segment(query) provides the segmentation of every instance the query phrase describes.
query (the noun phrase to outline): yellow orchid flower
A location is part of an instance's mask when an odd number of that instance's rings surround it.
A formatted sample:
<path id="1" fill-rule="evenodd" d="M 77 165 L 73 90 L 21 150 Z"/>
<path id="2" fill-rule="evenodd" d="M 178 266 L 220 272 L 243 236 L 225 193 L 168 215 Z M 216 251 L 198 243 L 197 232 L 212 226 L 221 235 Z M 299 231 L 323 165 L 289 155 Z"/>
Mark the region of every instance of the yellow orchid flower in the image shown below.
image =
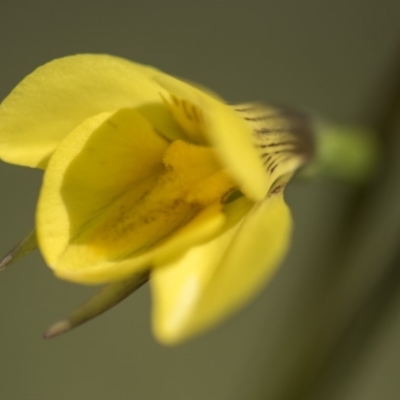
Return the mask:
<path id="1" fill-rule="evenodd" d="M 38 246 L 46 262 L 58 277 L 81 284 L 108 284 L 101 294 L 66 320 L 53 327 L 49 337 L 103 311 L 137 288 L 149 277 L 153 296 L 153 327 L 156 337 L 163 343 L 177 343 L 208 328 L 251 299 L 268 280 L 287 251 L 291 228 L 290 212 L 283 198 L 284 186 L 297 168 L 304 164 L 312 153 L 312 140 L 305 117 L 281 109 L 252 103 L 231 106 L 206 90 L 189 84 L 149 67 L 108 55 L 78 55 L 55 60 L 39 68 L 21 82 L 0 105 L 0 158 L 6 162 L 44 169 L 44 178 L 37 206 L 36 233 Z M 33 247 L 31 234 L 3 263 Z"/>

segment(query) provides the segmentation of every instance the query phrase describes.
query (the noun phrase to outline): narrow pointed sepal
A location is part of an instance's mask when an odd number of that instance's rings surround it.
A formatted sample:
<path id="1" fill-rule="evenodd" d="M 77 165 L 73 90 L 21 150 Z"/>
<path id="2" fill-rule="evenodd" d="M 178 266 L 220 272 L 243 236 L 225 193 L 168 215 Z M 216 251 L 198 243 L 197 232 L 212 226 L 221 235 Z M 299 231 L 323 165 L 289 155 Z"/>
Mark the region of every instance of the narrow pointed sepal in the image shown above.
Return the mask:
<path id="1" fill-rule="evenodd" d="M 29 253 L 37 248 L 37 241 L 36 234 L 35 230 L 33 230 L 27 235 L 13 248 L 0 260 L 0 271 L 1 271 Z"/>
<path id="2" fill-rule="evenodd" d="M 44 338 L 49 339 L 67 332 L 80 325 L 98 316 L 116 305 L 138 289 L 145 283 L 148 281 L 149 275 L 147 271 L 143 273 L 134 275 L 130 279 L 115 283 L 109 284 L 105 286 L 69 315 L 53 324 L 44 334 Z"/>

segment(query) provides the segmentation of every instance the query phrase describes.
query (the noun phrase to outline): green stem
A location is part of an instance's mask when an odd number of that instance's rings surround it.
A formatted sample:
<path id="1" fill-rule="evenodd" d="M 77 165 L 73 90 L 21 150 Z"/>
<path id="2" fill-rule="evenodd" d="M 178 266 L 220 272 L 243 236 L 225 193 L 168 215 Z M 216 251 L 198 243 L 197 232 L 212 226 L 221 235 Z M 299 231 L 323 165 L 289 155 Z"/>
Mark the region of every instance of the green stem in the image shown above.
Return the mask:
<path id="1" fill-rule="evenodd" d="M 366 129 L 359 127 L 329 125 L 324 123 L 315 123 L 316 146 L 316 150 L 314 158 L 300 173 L 300 177 L 304 178 L 336 180 L 347 182 L 353 184 L 362 184 L 370 180 L 374 175 L 377 170 L 380 159 L 380 147 L 376 137 L 373 133 Z"/>

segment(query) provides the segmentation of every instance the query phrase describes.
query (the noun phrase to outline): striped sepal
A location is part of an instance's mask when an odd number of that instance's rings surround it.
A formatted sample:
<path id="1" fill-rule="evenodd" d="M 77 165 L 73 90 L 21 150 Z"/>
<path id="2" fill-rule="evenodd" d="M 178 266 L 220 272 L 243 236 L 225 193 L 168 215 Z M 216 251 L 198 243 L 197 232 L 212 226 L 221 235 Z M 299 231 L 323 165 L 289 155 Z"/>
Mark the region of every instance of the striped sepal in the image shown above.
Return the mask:
<path id="1" fill-rule="evenodd" d="M 309 117 L 300 112 L 294 111 L 287 109 L 269 106 L 259 103 L 246 103 L 232 106 L 235 111 L 250 125 L 254 134 L 255 144 L 259 151 L 266 169 L 271 175 L 279 166 L 283 167 L 286 163 L 285 171 L 289 169 L 296 169 L 310 159 L 314 152 L 314 140 L 312 132 L 312 125 Z"/>

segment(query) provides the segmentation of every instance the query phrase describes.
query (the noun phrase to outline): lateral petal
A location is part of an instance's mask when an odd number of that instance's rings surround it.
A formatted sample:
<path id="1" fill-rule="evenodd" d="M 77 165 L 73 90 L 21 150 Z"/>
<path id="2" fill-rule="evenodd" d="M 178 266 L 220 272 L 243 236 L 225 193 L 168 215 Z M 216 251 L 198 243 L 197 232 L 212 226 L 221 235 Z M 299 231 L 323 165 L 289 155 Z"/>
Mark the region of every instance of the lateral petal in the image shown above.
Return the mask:
<path id="1" fill-rule="evenodd" d="M 57 149 L 46 170 L 37 208 L 37 229 L 39 246 L 48 264 L 53 268 L 89 268 L 95 260 L 117 256 L 129 250 L 129 212 L 129 201 L 134 201 L 151 187 L 159 172 L 163 169 L 162 160 L 168 142 L 158 135 L 148 121 L 135 111 L 130 109 L 124 109 L 111 113 L 103 113 L 87 120 L 68 135 Z M 66 254 L 70 252 L 70 266 L 61 261 Z M 127 230 L 124 236 L 119 230 Z"/>

